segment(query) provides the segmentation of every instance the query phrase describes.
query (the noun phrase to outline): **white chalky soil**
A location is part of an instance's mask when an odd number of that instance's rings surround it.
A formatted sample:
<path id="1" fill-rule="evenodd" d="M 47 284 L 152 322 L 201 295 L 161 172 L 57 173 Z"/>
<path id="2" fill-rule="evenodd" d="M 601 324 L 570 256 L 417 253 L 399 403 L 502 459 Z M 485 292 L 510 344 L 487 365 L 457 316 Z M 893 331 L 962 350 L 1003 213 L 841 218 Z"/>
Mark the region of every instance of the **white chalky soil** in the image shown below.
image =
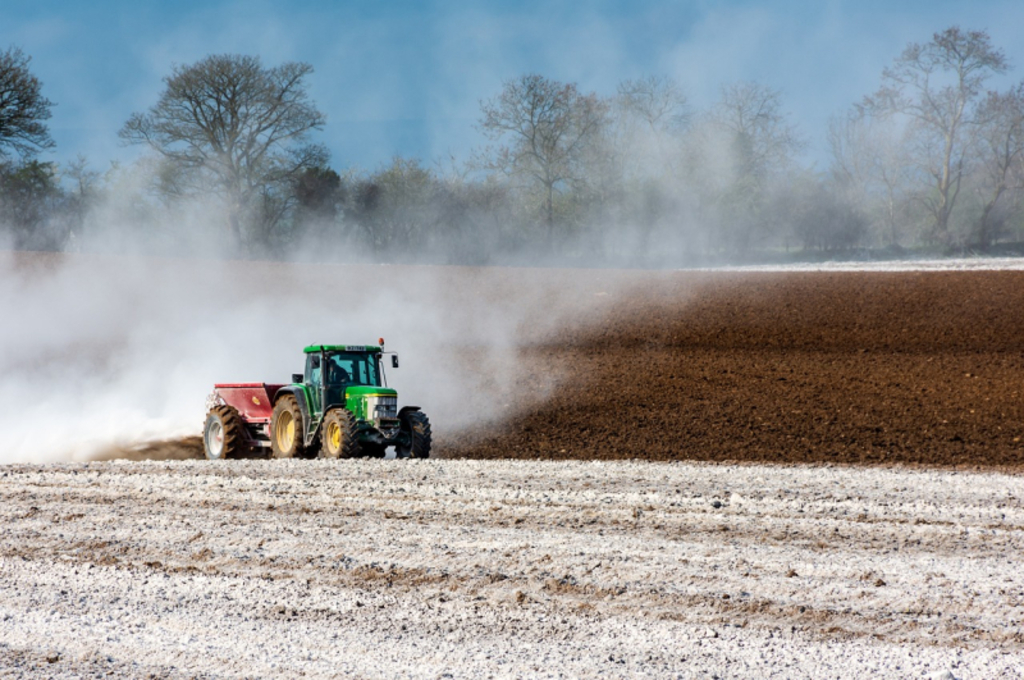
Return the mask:
<path id="1" fill-rule="evenodd" d="M 581 462 L 353 461 L 111 462 L 0 467 L 0 677 L 280 677 L 480 677 L 1019 678 L 1024 670 L 1024 476 L 885 469 Z"/>

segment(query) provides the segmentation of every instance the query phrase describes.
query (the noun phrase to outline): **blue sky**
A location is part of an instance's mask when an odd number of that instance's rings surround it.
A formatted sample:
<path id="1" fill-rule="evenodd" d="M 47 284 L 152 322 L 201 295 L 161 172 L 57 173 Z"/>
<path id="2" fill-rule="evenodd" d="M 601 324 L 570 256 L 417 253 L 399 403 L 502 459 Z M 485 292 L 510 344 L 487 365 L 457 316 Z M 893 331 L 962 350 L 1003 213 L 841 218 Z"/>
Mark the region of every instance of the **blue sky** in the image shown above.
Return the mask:
<path id="1" fill-rule="evenodd" d="M 1024 4 L 1020 0 L 842 1 L 785 0 L 778 2 L 555 1 L 409 2 L 304 0 L 282 3 L 219 0 L 162 2 L 154 0 L 0 0 L 0 47 L 18 45 L 32 58 L 32 70 L 42 81 L 45 95 L 57 103 L 49 126 L 58 148 L 43 158 L 63 162 L 83 153 L 95 169 L 104 169 L 111 160 L 130 161 L 142 150 L 122 147 L 116 134 L 130 114 L 154 105 L 173 64 L 190 64 L 212 53 L 257 54 L 267 66 L 290 60 L 309 62 L 315 70 L 308 83 L 312 97 L 327 117 L 326 129 L 316 137 L 331 150 L 333 167 L 373 170 L 397 154 L 430 162 L 452 155 L 461 160 L 484 141 L 475 129 L 480 100 L 497 94 L 503 80 L 532 72 L 578 84 L 585 90 L 611 95 L 620 80 L 652 74 L 675 77 L 698 109 L 713 104 L 723 83 L 752 79 L 782 91 L 785 106 L 809 142 L 808 160 L 822 160 L 827 120 L 878 87 L 880 72 L 910 41 L 925 42 L 935 32 L 952 25 L 989 31 L 994 44 L 1005 50 L 1015 68 L 993 85 L 1001 87 L 1024 78 Z"/>

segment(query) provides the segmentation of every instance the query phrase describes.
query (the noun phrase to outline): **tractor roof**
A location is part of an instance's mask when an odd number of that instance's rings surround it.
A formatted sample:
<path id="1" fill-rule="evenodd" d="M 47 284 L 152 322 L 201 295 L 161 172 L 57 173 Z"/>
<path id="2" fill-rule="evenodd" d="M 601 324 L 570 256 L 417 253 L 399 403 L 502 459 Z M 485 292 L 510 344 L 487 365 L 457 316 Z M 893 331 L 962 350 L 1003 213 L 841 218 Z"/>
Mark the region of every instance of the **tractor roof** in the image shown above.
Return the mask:
<path id="1" fill-rule="evenodd" d="M 323 351 L 336 351 L 363 352 L 378 353 L 382 351 L 381 347 L 374 345 L 311 345 L 304 348 L 304 353 L 311 353 Z"/>

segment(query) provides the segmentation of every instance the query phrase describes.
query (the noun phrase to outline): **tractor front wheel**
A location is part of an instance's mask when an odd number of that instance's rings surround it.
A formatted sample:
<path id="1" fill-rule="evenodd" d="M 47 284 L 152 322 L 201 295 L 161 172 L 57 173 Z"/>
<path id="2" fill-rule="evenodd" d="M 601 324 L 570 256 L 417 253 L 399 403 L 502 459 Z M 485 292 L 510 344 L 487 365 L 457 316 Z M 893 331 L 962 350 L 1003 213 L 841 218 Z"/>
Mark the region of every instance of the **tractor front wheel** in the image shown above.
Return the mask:
<path id="1" fill-rule="evenodd" d="M 355 457 L 359 452 L 359 444 L 356 437 L 354 415 L 345 408 L 332 408 L 325 415 L 321 430 L 321 438 L 320 457 L 334 459 Z"/>
<path id="2" fill-rule="evenodd" d="M 271 449 L 273 458 L 292 458 L 301 456 L 304 451 L 304 433 L 303 418 L 296 399 L 293 395 L 287 394 L 278 399 L 273 409 L 271 433 Z"/>
<path id="3" fill-rule="evenodd" d="M 432 436 L 429 420 L 425 414 L 420 411 L 407 411 L 399 414 L 403 438 L 408 444 L 396 446 L 396 458 L 428 458 L 431 450 Z"/>
<path id="4" fill-rule="evenodd" d="M 209 411 L 204 427 L 203 438 L 204 450 L 207 460 L 219 460 L 244 457 L 249 451 L 249 446 L 245 438 L 244 425 L 239 413 L 235 408 L 225 405 L 218 405 Z"/>

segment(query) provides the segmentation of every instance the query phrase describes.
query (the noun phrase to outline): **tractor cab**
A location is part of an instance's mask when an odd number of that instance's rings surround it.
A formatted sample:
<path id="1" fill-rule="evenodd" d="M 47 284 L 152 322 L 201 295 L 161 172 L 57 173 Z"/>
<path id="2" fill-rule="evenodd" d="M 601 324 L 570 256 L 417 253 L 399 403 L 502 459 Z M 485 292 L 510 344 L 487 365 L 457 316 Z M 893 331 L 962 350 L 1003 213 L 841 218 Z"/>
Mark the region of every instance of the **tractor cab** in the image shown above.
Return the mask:
<path id="1" fill-rule="evenodd" d="M 366 348 L 345 346 L 343 349 L 329 348 L 322 346 L 306 347 L 306 363 L 301 382 L 308 387 L 313 412 L 318 413 L 326 406 L 338 404 L 347 406 L 347 394 L 350 388 L 363 387 L 382 387 L 383 383 L 380 362 L 380 349 L 371 346 Z M 352 390 L 353 395 L 361 390 Z"/>
<path id="2" fill-rule="evenodd" d="M 306 358 L 305 370 L 301 377 L 301 384 L 305 389 L 310 413 L 314 419 L 332 406 L 341 406 L 351 411 L 358 421 L 378 421 L 381 416 L 394 419 L 398 413 L 378 413 L 377 407 L 382 397 L 385 402 L 397 404 L 397 394 L 394 389 L 387 388 L 380 363 L 382 348 L 375 346 L 357 346 L 313 345 L 305 348 Z M 373 422 L 379 428 L 380 422 Z"/>
<path id="3" fill-rule="evenodd" d="M 303 383 L 314 385 L 324 384 L 330 387 L 339 387 L 352 385 L 375 386 L 382 386 L 382 374 L 379 360 L 380 350 L 372 351 L 351 351 L 346 347 L 345 351 L 338 350 L 312 351 L 307 347 L 307 357 Z"/>

